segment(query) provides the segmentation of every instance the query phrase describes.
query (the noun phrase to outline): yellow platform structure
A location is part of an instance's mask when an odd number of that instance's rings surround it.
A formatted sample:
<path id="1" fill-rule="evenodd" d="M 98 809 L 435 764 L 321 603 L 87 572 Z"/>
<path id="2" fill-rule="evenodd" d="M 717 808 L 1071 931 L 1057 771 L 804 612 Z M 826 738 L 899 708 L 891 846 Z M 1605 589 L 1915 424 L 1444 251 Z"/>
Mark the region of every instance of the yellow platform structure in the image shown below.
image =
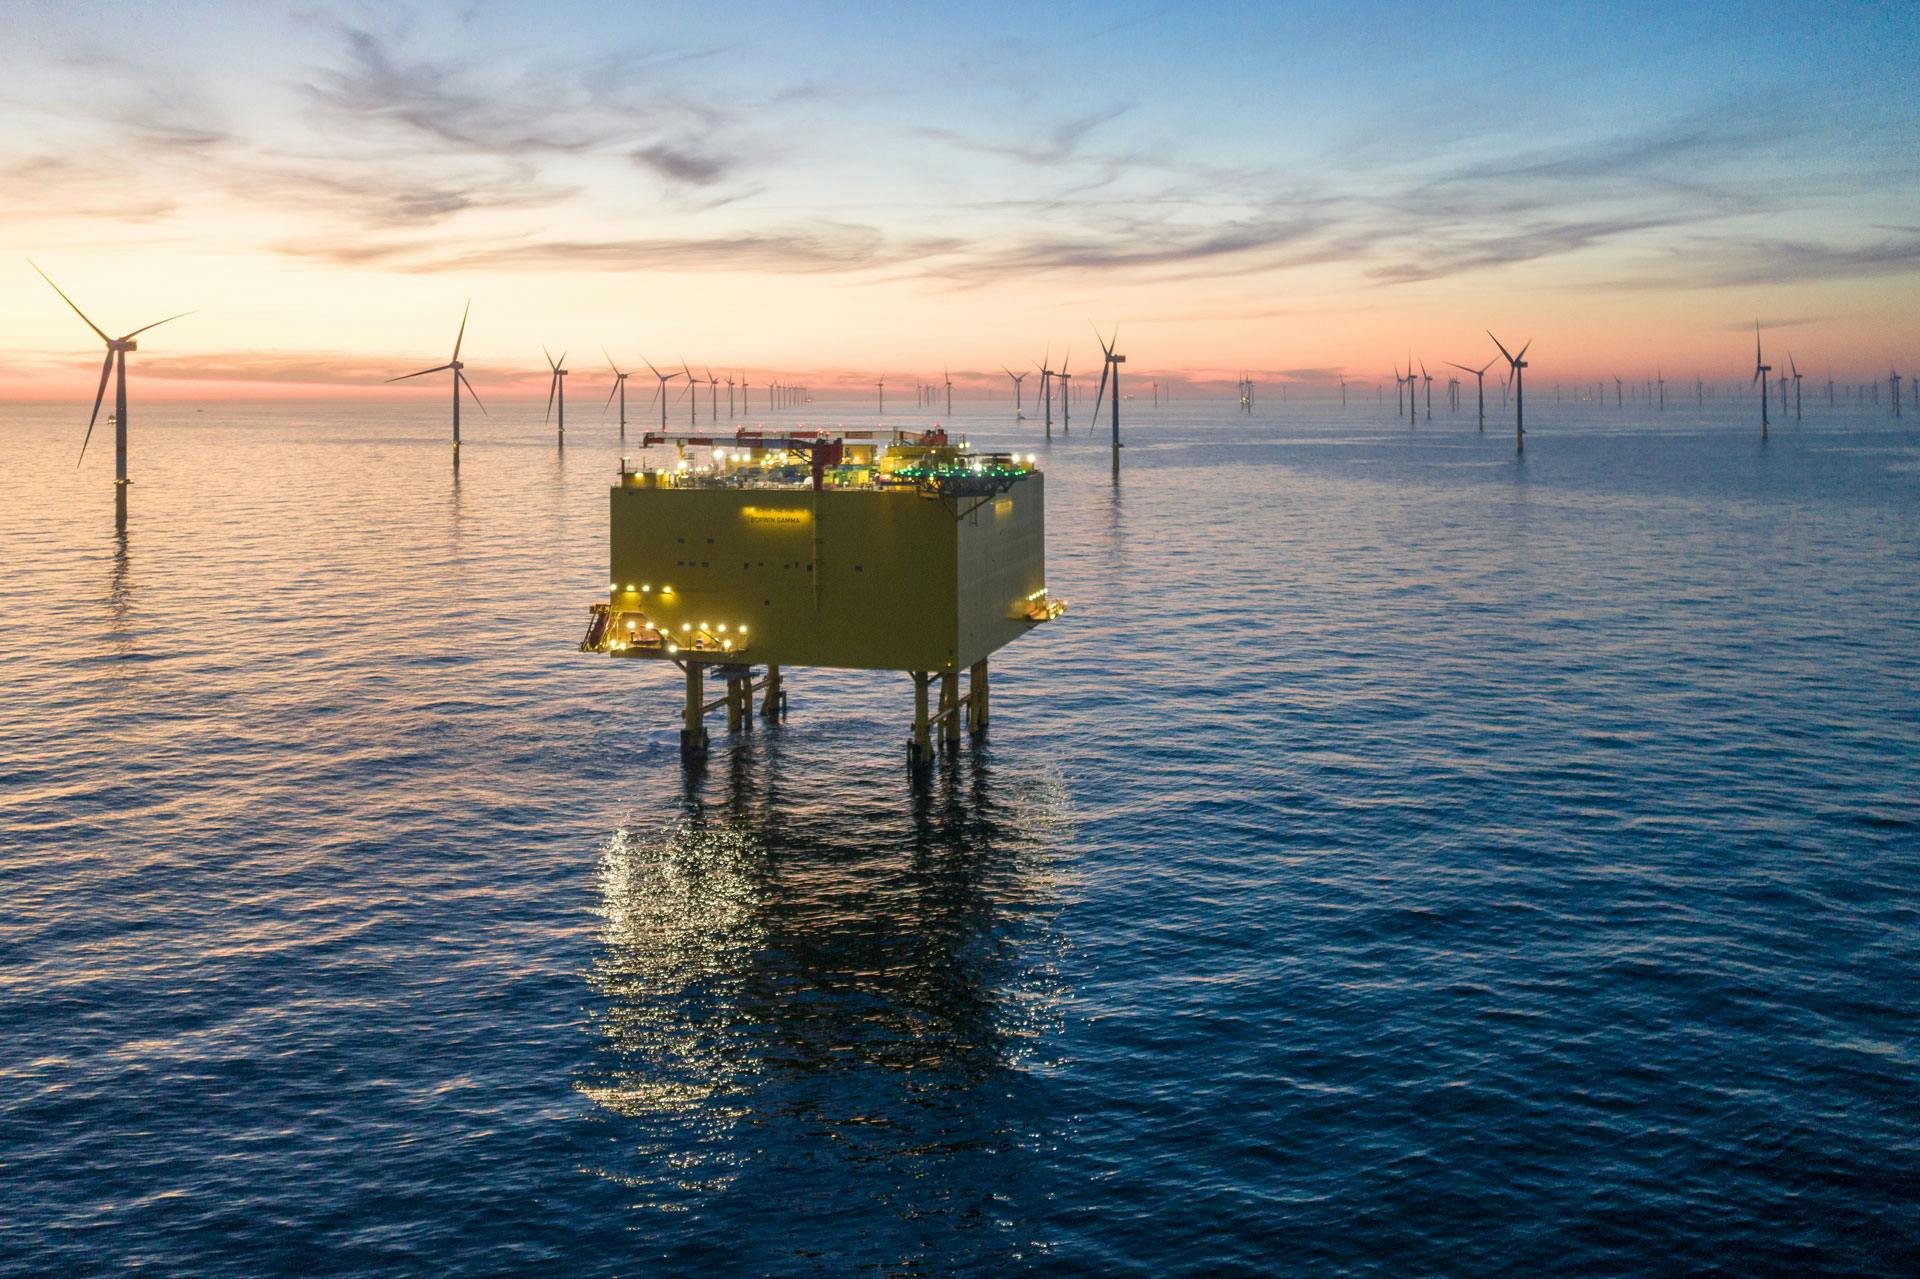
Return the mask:
<path id="1" fill-rule="evenodd" d="M 1047 593 L 1043 479 L 1031 456 L 977 452 L 937 431 L 875 441 L 870 434 L 813 432 L 706 436 L 649 434 L 645 444 L 675 446 L 670 464 L 638 470 L 625 462 L 610 495 L 610 577 L 607 601 L 593 605 L 583 649 L 628 658 L 672 661 L 688 680 L 681 746 L 690 757 L 705 753 L 705 712 L 724 705 L 731 731 L 751 726 L 753 694 L 762 693 L 762 714 L 785 713 L 784 668 L 818 666 L 909 672 L 915 680 L 916 712 L 908 753 L 914 767 L 931 762 L 934 738 L 957 743 L 962 717 L 975 733 L 987 726 L 988 656 L 1065 609 Z M 707 704 L 702 686 L 709 675 L 726 682 L 726 696 Z M 957 688 L 960 671 L 970 674 L 965 695 Z M 927 705 L 937 680 L 939 705 Z"/>

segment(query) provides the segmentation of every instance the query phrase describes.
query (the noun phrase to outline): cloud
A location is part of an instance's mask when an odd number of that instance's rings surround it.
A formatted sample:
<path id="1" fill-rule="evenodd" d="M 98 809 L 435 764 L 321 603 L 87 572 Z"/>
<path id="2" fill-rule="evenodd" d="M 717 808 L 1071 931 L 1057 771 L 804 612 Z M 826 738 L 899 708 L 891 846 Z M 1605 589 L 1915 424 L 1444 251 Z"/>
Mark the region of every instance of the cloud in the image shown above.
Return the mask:
<path id="1" fill-rule="evenodd" d="M 702 186 L 710 185 L 725 176 L 731 165 L 728 159 L 660 144 L 635 149 L 631 154 L 635 163 L 656 174 L 676 182 Z"/>
<path id="2" fill-rule="evenodd" d="M 1140 271 L 1207 263 L 1225 268 L 1228 262 L 1307 241 L 1329 228 L 1331 222 L 1320 216 L 1302 215 L 1251 218 L 1217 223 L 1185 223 L 1118 216 L 1108 217 L 1101 226 L 1025 239 L 1008 245 L 976 248 L 957 263 L 933 267 L 934 273 L 977 283 L 1010 276 L 1063 271 Z"/>
<path id="3" fill-rule="evenodd" d="M 407 273 L 539 270 L 717 272 L 757 271 L 806 274 L 871 270 L 955 250 L 958 241 L 926 239 L 892 242 L 874 226 L 821 222 L 810 224 L 699 237 L 638 237 L 599 240 L 529 237 L 462 243 L 450 248 L 433 241 L 374 241 L 355 238 L 286 241 L 277 246 L 281 252 L 345 265 L 382 265 Z"/>
<path id="4" fill-rule="evenodd" d="M 1501 231 L 1456 243 L 1423 246 L 1419 257 L 1372 268 L 1366 274 L 1380 283 L 1393 284 L 1433 280 L 1465 273 L 1572 253 L 1607 241 L 1653 229 L 1680 224 L 1678 219 L 1649 217 L 1634 219 L 1601 220 L 1558 224 L 1538 223 L 1511 231 Z"/>
<path id="5" fill-rule="evenodd" d="M 1054 168 L 1080 158 L 1085 141 L 1098 127 L 1123 115 L 1133 108 L 1128 102 L 1068 119 L 1045 131 L 1039 138 L 1029 141 L 982 141 L 949 129 L 931 127 L 920 130 L 924 135 L 940 139 L 967 150 L 1003 157 L 1036 166 Z"/>
<path id="6" fill-rule="evenodd" d="M 1790 283 L 1846 277 L 1875 276 L 1920 270 L 1920 228 L 1866 244 L 1838 245 L 1807 241 L 1769 240 L 1751 243 L 1722 240 L 1702 247 L 1704 254 L 1689 253 L 1684 260 L 1703 265 L 1694 277 L 1701 283 L 1722 287 Z"/>

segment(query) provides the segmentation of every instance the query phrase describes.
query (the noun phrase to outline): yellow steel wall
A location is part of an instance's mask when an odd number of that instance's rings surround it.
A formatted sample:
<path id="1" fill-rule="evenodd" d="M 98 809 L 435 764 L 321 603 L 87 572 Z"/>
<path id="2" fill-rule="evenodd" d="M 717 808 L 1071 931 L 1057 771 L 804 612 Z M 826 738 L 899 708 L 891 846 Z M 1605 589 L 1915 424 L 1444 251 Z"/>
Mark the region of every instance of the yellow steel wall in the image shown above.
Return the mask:
<path id="1" fill-rule="evenodd" d="M 1026 594 L 1044 585 L 1044 536 L 1038 475 L 956 522 L 953 506 L 906 491 L 823 491 L 615 487 L 611 493 L 611 576 L 615 586 L 651 586 L 652 593 L 612 596 L 617 605 L 639 608 L 677 635 L 682 622 L 749 627 L 744 659 L 750 662 L 902 670 L 939 670 L 968 665 L 1028 629 L 1018 618 Z"/>
<path id="2" fill-rule="evenodd" d="M 1014 485 L 1008 492 L 977 505 L 968 500 L 958 508 L 972 511 L 959 521 L 957 546 L 959 603 L 958 665 L 969 666 L 1030 629 L 1024 617 L 1029 595 L 1045 589 L 1044 479 L 1037 473 Z"/>

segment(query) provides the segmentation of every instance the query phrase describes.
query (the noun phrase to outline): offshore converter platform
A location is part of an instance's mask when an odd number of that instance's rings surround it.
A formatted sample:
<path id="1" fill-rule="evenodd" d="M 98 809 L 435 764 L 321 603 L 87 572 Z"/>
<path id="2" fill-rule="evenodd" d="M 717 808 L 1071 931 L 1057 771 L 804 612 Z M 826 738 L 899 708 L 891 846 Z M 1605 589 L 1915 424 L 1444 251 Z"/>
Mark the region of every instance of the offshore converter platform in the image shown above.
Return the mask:
<path id="1" fill-rule="evenodd" d="M 1047 590 L 1045 566 L 1044 481 L 1032 454 L 982 453 L 936 429 L 922 434 L 833 431 L 739 432 L 729 435 L 647 433 L 642 446 L 673 445 L 672 465 L 636 470 L 626 458 L 610 495 L 610 576 L 607 602 L 593 604 L 582 651 L 674 663 L 685 675 L 682 756 L 695 761 L 707 752 L 706 714 L 724 706 L 729 733 L 751 728 L 756 693 L 764 718 L 785 717 L 784 669 L 811 666 L 908 672 L 914 684 L 914 719 L 906 750 L 910 769 L 931 764 L 936 740 L 957 747 L 962 731 L 984 732 L 989 714 L 988 658 L 999 648 L 1066 610 Z M 707 679 L 725 683 L 724 695 L 707 702 Z"/>

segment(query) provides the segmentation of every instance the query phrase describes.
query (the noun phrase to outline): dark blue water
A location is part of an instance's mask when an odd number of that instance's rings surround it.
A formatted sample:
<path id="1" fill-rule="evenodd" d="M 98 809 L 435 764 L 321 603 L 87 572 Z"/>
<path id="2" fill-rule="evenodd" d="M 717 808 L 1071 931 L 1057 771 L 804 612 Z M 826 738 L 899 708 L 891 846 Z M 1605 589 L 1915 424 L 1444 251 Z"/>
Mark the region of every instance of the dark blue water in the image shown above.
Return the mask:
<path id="1" fill-rule="evenodd" d="M 1105 452 L 1075 438 L 1048 451 L 1051 584 L 1074 611 L 999 656 L 993 733 L 912 788 L 903 772 L 907 679 L 796 671 L 787 724 L 726 743 L 691 782 L 679 767 L 672 672 L 575 653 L 587 605 L 604 594 L 604 493 L 618 448 L 595 423 L 559 457 L 537 427 L 483 423 L 455 482 L 426 400 L 418 408 L 156 407 L 137 426 L 128 530 L 114 533 L 108 455 L 75 472 L 72 406 L 0 412 L 0 1273 L 345 1274 L 1884 1274 L 1920 1269 L 1920 502 L 1920 432 L 1846 410 L 1756 438 L 1743 404 L 1665 414 L 1544 408 L 1524 462 L 1458 417 L 1411 431 L 1375 410 L 1136 409 L 1123 486 L 1109 486 Z M 976 441 L 1014 438 L 981 415 Z"/>

